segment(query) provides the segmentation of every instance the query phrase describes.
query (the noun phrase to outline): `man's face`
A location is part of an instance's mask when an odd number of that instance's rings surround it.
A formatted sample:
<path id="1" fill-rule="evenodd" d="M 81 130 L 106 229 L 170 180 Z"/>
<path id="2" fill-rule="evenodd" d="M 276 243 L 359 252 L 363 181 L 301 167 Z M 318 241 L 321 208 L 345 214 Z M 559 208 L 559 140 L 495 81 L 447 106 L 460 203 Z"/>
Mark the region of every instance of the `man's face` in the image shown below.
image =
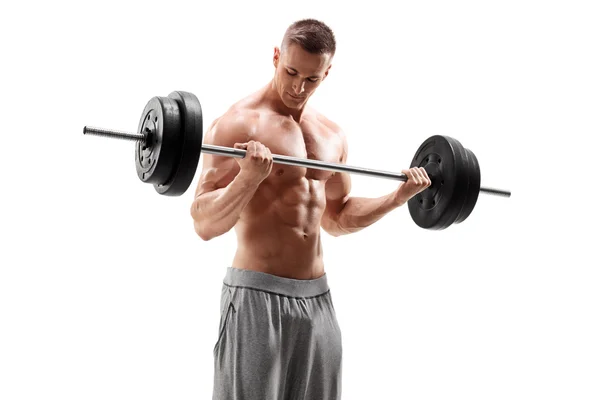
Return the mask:
<path id="1" fill-rule="evenodd" d="M 303 107 L 309 98 L 327 75 L 331 66 L 331 56 L 328 54 L 312 54 L 306 51 L 298 44 L 290 43 L 285 49 L 282 54 L 277 46 L 274 51 L 273 63 L 276 68 L 275 77 L 275 82 L 277 90 L 283 102 L 288 108 L 295 109 Z"/>

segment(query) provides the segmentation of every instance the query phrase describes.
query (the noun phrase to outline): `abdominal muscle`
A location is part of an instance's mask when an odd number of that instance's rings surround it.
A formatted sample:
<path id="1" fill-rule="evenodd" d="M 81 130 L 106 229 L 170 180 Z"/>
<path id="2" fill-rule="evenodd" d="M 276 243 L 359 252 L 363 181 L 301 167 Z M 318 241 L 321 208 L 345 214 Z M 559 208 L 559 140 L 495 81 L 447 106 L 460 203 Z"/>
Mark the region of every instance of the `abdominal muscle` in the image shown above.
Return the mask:
<path id="1" fill-rule="evenodd" d="M 235 228 L 238 244 L 232 267 L 251 270 L 294 279 L 315 279 L 321 277 L 324 273 L 320 233 L 320 224 L 325 205 L 325 181 L 310 179 L 302 177 L 286 182 L 277 182 L 277 177 L 270 177 L 262 183 L 251 201 L 243 211 Z"/>

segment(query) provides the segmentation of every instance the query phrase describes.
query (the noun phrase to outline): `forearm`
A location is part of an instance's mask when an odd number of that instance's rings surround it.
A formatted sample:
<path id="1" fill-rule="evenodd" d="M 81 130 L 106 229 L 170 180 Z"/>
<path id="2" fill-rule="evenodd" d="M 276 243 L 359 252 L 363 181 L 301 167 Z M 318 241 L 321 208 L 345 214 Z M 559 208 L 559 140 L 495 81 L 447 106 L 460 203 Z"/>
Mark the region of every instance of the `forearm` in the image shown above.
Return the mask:
<path id="1" fill-rule="evenodd" d="M 336 219 L 337 223 L 335 228 L 336 232 L 331 233 L 337 236 L 344 234 L 355 233 L 371 225 L 379 220 L 388 213 L 404 204 L 406 202 L 400 202 L 395 198 L 394 193 L 377 198 L 370 198 L 350 197 L 347 201 Z"/>
<path id="2" fill-rule="evenodd" d="M 238 174 L 229 185 L 223 188 L 203 194 L 195 199 L 191 208 L 191 214 L 194 221 L 194 226 L 197 233 L 203 240 L 208 240 L 221 235 L 229 231 L 237 222 L 243 210 L 250 201 L 258 188 L 259 183 L 246 179 L 242 174 Z"/>

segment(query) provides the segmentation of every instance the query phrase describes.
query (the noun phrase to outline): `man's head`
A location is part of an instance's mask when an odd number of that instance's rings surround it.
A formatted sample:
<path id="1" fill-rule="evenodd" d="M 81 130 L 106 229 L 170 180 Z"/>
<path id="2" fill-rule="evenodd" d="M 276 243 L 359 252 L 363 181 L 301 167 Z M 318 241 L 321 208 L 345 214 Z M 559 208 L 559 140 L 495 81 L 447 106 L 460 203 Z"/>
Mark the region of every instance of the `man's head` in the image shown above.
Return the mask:
<path id="1" fill-rule="evenodd" d="M 273 62 L 276 68 L 274 82 L 277 90 L 284 104 L 290 108 L 301 108 L 328 74 L 336 48 L 336 42 L 332 30 L 322 22 L 312 19 L 306 19 L 295 22 L 289 26 L 284 35 L 281 45 L 281 49 L 276 47 L 274 51 Z"/>

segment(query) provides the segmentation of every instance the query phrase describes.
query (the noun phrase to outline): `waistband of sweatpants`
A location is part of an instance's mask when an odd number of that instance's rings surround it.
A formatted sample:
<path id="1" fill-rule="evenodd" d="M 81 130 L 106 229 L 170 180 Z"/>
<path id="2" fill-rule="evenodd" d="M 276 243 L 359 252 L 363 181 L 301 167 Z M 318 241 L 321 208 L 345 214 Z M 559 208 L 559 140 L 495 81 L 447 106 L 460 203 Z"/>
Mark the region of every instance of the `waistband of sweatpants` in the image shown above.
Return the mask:
<path id="1" fill-rule="evenodd" d="M 311 297 L 320 295 L 329 291 L 326 274 L 316 279 L 306 280 L 301 280 L 282 277 L 266 273 L 236 268 L 228 266 L 223 283 L 235 287 L 241 287 L 257 289 L 262 291 L 294 297 Z"/>

